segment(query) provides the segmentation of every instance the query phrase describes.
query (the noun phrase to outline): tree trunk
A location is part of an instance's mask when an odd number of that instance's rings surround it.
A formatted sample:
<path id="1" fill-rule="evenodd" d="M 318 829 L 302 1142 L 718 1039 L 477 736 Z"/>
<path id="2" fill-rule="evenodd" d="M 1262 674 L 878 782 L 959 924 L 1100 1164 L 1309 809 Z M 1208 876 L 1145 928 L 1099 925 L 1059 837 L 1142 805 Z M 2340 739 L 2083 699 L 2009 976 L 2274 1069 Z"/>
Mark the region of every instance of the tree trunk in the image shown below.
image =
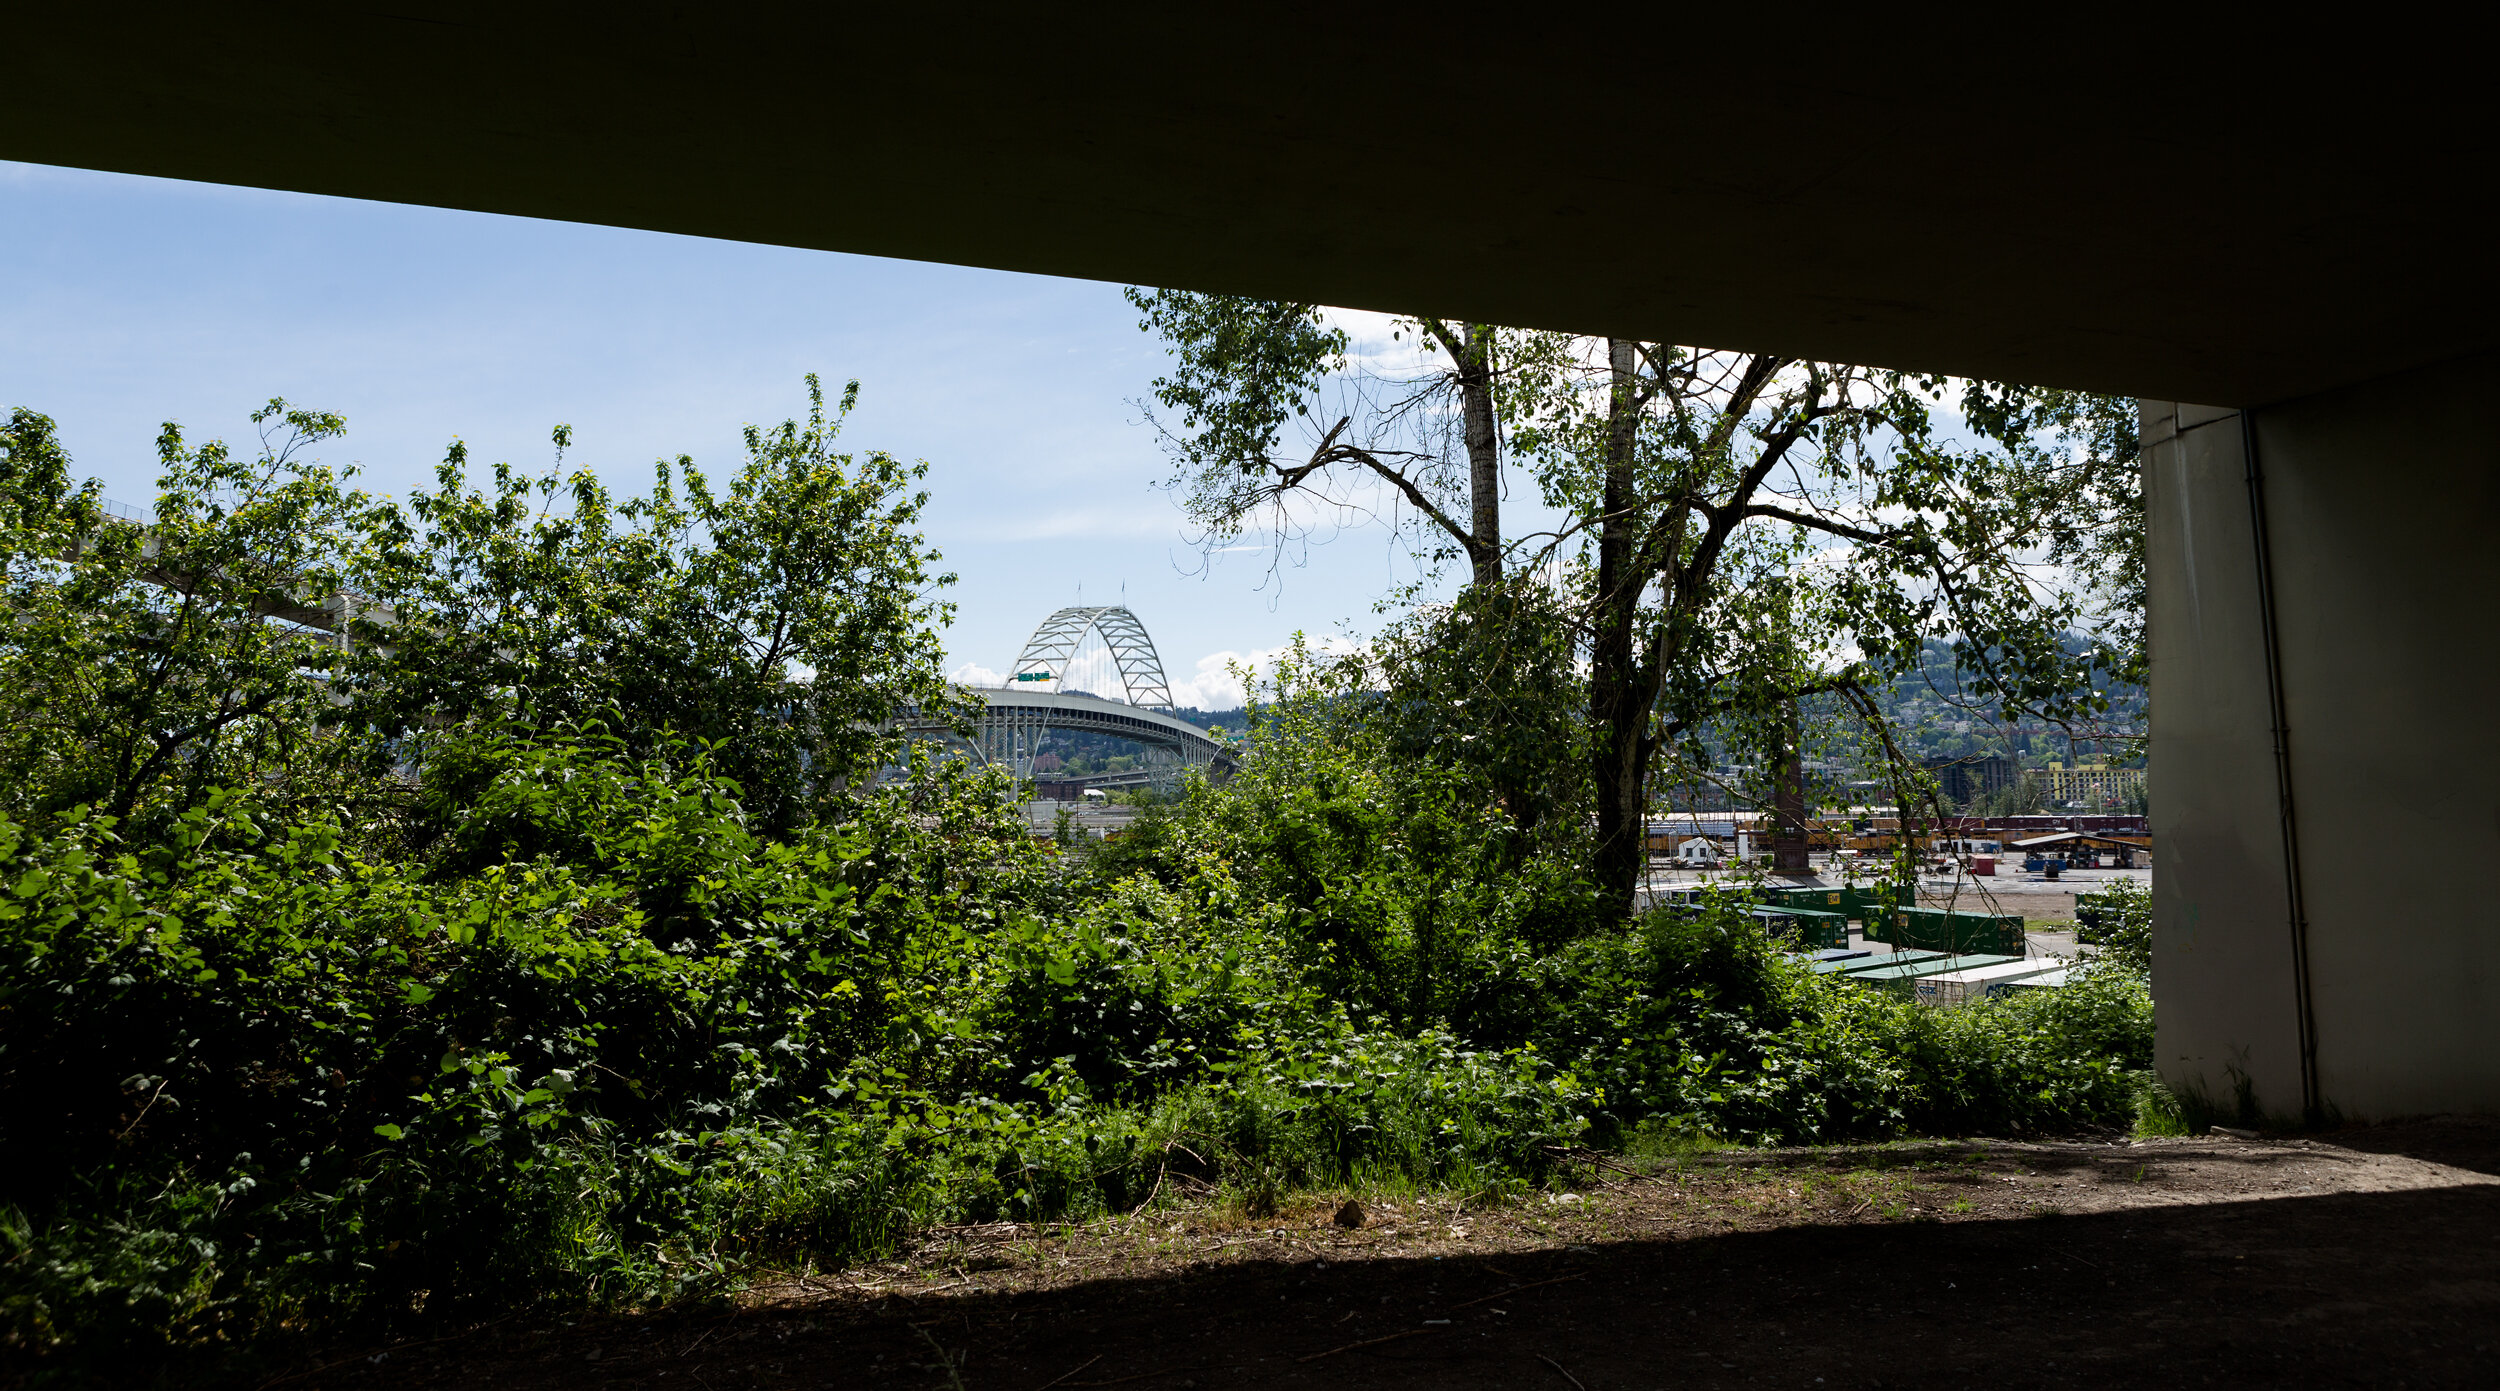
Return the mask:
<path id="1" fill-rule="evenodd" d="M 1773 847 L 1775 868 L 1785 871 L 1803 871 L 1810 868 L 1810 844 L 1806 822 L 1802 737 L 1798 707 L 1794 701 L 1789 701 L 1781 715 L 1779 756 L 1774 797 L 1775 821 Z"/>
<path id="2" fill-rule="evenodd" d="M 1473 582 L 1480 587 L 1500 581 L 1503 569 L 1500 512 L 1500 465 L 1493 395 L 1494 330 L 1489 325 L 1465 325 L 1464 351 L 1459 372 L 1465 444 L 1470 462 L 1471 539 L 1469 547 Z"/>
<path id="3" fill-rule="evenodd" d="M 1602 919 L 1617 922 L 1630 915 L 1646 860 L 1646 772 L 1654 746 L 1650 729 L 1653 712 L 1634 654 L 1635 618 L 1647 576 L 1634 563 L 1635 522 L 1632 516 L 1634 447 L 1637 424 L 1633 343 L 1611 338 L 1608 345 L 1614 387 L 1609 412 L 1603 518 L 1599 531 L 1595 621 L 1591 648 L 1592 782 L 1596 800 L 1597 842 L 1594 870 Z"/>

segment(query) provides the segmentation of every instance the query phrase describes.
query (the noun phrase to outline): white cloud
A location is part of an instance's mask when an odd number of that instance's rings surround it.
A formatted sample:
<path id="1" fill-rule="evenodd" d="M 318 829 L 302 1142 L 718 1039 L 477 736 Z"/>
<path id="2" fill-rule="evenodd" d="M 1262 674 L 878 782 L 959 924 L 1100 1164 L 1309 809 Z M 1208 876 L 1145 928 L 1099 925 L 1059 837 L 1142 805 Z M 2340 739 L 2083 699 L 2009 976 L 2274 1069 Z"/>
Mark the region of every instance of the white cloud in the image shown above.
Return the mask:
<path id="1" fill-rule="evenodd" d="M 1279 647 L 1242 652 L 1228 649 L 1199 658 L 1192 675 L 1172 677 L 1171 688 L 1175 706 L 1214 710 L 1232 709 L 1246 705 L 1247 693 L 1237 667 L 1247 669 L 1253 681 L 1264 679 L 1272 670 L 1276 660 L 1286 649 Z M 1358 645 L 1342 636 L 1332 634 L 1308 639 L 1313 651 L 1334 656 L 1356 650 Z"/>
<path id="2" fill-rule="evenodd" d="M 1014 512 L 968 518 L 950 523 L 943 540 L 959 542 L 1028 542 L 1069 539 L 1121 539 L 1174 537 L 1183 531 L 1183 518 L 1168 500 L 1157 498 L 1142 504 L 1117 505 L 1107 498 L 1102 506 L 1079 509 L 1058 509 L 1044 513 Z"/>
<path id="3" fill-rule="evenodd" d="M 1229 670 L 1233 663 L 1244 663 L 1263 675 L 1280 649 L 1243 653 L 1227 650 L 1199 659 L 1194 675 L 1171 679 L 1171 692 L 1176 706 L 1206 709 L 1232 709 L 1245 704 L 1243 683 Z M 965 662 L 949 672 L 949 679 L 959 685 L 996 688 L 1007 684 L 1007 675 L 976 662 Z M 1120 694 L 1116 675 L 1111 672 L 1072 671 L 1069 685 L 1074 688 L 1104 688 L 1096 692 L 1117 700 Z M 1057 682 L 1039 689 L 1058 689 Z"/>
<path id="4" fill-rule="evenodd" d="M 1195 675 L 1172 680 L 1172 695 L 1176 706 L 1212 710 L 1237 708 L 1247 703 L 1242 681 L 1227 668 L 1227 663 L 1241 659 L 1238 652 L 1227 651 L 1200 658 Z"/>
<path id="5" fill-rule="evenodd" d="M 1363 369 L 1398 381 L 1432 370 L 1447 367 L 1447 361 L 1432 351 L 1432 342 L 1400 316 L 1362 310 L 1330 308 L 1325 317 L 1349 335 L 1349 360 Z"/>
<path id="6" fill-rule="evenodd" d="M 1175 706 L 1213 710 L 1238 708 L 1246 703 L 1245 683 L 1233 668 L 1246 667 L 1254 681 L 1266 677 L 1285 647 L 1247 651 L 1225 650 L 1199 658 L 1190 674 L 1166 667 L 1169 686 Z M 1037 686 L 1037 690 L 1086 690 L 1115 701 L 1122 697 L 1121 681 L 1107 651 L 1089 640 L 1069 663 L 1065 681 Z M 1008 674 L 968 660 L 947 673 L 951 682 L 972 687 L 1002 687 L 1008 683 Z M 1313 650 L 1331 656 L 1356 649 L 1356 645 L 1340 635 L 1326 635 L 1309 640 Z"/>

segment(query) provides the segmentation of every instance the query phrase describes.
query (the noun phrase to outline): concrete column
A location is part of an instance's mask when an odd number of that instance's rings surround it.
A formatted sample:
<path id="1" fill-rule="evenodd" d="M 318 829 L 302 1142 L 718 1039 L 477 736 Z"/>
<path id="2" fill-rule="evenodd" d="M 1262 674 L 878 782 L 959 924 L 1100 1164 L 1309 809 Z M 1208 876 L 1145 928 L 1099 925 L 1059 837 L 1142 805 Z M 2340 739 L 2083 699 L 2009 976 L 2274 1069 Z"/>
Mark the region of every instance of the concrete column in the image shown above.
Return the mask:
<path id="1" fill-rule="evenodd" d="M 2152 644 L 2152 764 L 2159 1067 L 2170 1082 L 2228 1112 L 2296 1121 L 2307 1103 L 2349 1119 L 2500 1109 L 2500 742 L 2485 728 L 2500 682 L 2493 613 L 2500 608 L 2500 414 L 2490 407 L 2500 358 L 2477 357 L 2241 413 L 2150 401 L 2143 405 Z M 2254 439 L 2258 488 L 2253 499 L 2246 442 Z M 2259 566 L 2261 517 L 2270 567 Z"/>
<path id="2" fill-rule="evenodd" d="M 2272 1112 L 2295 1118 L 2302 1112 L 2303 1076 L 2290 910 L 2274 755 L 2267 647 L 2240 417 L 2236 411 L 2146 401 L 2141 409 L 2146 505 L 2151 653 L 2150 819 L 2154 843 L 2154 992 L 2157 1003 L 2157 1064 L 2169 1085 L 2232 1114 Z"/>

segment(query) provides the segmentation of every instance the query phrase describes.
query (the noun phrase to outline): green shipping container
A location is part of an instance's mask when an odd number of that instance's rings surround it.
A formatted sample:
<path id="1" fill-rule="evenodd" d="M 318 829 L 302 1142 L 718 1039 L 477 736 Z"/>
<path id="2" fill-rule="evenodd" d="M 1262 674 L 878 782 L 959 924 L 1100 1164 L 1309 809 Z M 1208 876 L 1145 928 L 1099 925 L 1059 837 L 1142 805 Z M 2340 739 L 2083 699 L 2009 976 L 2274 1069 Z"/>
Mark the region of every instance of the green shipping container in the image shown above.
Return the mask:
<path id="1" fill-rule="evenodd" d="M 1841 891 L 1844 895 L 1844 912 L 1872 928 L 1879 926 L 1894 907 L 1915 907 L 1915 891 L 1907 886 L 1886 886 L 1878 884 L 1852 886 Z"/>
<path id="2" fill-rule="evenodd" d="M 1957 910 L 1917 908 L 1895 908 L 1889 926 L 1881 931 L 1871 927 L 1867 935 L 1899 948 L 1917 948 L 1949 952 L 1993 952 L 2019 955 L 2025 951 L 2024 919 L 2016 915 L 1999 915 Z"/>
<path id="3" fill-rule="evenodd" d="M 1784 909 L 1755 906 L 1746 911 L 1765 937 L 1775 942 L 1792 942 L 1797 939 L 1798 925 L 1795 915 Z"/>
<path id="4" fill-rule="evenodd" d="M 1764 899 L 1775 906 L 1791 909 L 1836 914 L 1844 918 L 1855 917 L 1853 891 L 1846 888 L 1831 887 L 1765 886 Z"/>
<path id="5" fill-rule="evenodd" d="M 1842 913 L 1791 907 L 1786 910 L 1796 921 L 1798 938 L 1806 950 L 1848 947 L 1849 919 Z"/>

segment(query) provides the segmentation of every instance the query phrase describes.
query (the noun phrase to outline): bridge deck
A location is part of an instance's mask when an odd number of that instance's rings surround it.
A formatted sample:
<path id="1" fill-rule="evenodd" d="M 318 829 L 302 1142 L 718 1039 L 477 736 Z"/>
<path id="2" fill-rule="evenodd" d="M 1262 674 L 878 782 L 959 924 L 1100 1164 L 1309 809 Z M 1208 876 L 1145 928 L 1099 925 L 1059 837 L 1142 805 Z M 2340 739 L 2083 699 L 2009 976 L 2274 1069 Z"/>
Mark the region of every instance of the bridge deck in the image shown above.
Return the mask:
<path id="1" fill-rule="evenodd" d="M 1056 730 L 1106 735 L 1177 753 L 1191 761 L 1202 761 L 1228 774 L 1238 769 L 1238 758 L 1232 747 L 1199 727 L 1164 711 L 1126 704 L 1086 694 L 1007 688 L 971 688 L 987 702 L 983 724 L 1030 723 Z M 913 727 L 936 728 L 934 721 L 909 721 Z"/>

